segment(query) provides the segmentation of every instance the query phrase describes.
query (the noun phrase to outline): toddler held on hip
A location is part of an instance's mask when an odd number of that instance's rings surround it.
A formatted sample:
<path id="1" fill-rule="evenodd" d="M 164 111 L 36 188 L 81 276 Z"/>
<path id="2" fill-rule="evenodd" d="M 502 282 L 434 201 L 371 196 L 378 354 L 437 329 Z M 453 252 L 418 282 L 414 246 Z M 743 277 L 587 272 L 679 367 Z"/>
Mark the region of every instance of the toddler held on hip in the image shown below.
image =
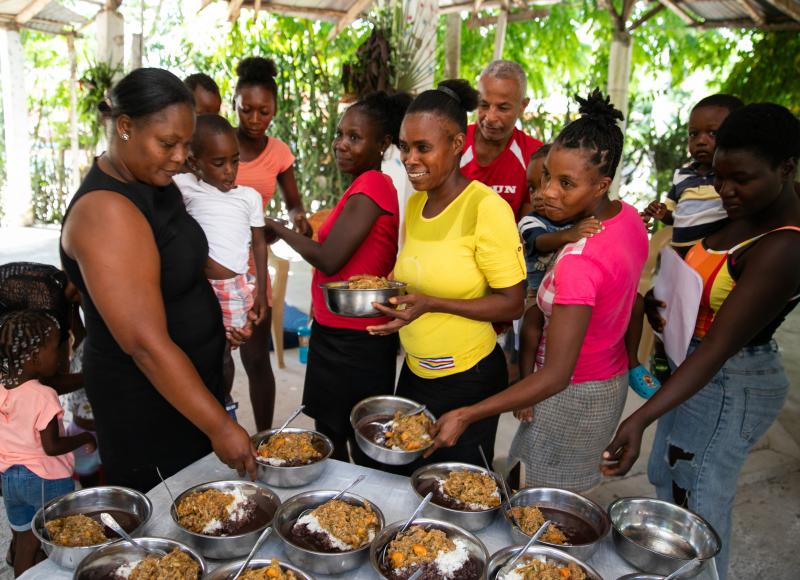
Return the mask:
<path id="1" fill-rule="evenodd" d="M 248 321 L 248 313 L 253 309 L 256 325 L 262 321 L 267 311 L 267 294 L 265 285 L 267 264 L 267 243 L 264 231 L 265 222 L 260 194 L 250 187 L 235 185 L 239 162 L 239 148 L 234 129 L 224 117 L 211 114 L 198 116 L 188 162 L 192 173 L 177 174 L 173 179 L 181 191 L 187 211 L 200 225 L 208 239 L 209 255 L 205 273 L 220 303 L 226 333 L 244 327 Z M 248 262 L 251 244 L 256 268 L 256 288 L 247 280 Z"/>
<path id="2" fill-rule="evenodd" d="M 12 532 L 12 545 L 7 559 L 12 561 L 16 577 L 34 565 L 40 545 L 31 530 L 31 521 L 44 502 L 73 491 L 74 451 L 84 445 L 90 453 L 97 447 L 94 437 L 87 432 L 65 437 L 61 421 L 64 413 L 56 391 L 40 382 L 58 374 L 60 361 L 59 340 L 59 324 L 53 316 L 38 310 L 19 310 L 0 317 L 0 471 L 2 475 L 3 500 Z"/>

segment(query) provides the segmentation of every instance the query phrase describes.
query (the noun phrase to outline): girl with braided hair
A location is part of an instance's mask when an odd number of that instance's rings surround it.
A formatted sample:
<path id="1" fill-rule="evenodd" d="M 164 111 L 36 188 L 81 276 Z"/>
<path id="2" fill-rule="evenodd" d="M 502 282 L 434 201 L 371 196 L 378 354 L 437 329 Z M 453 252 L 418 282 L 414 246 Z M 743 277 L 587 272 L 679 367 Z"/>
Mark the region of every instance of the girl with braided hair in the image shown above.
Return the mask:
<path id="1" fill-rule="evenodd" d="M 585 99 L 579 98 L 581 117 L 565 127 L 557 137 L 544 163 L 542 190 L 547 218 L 557 222 L 575 222 L 593 216 L 603 224 L 600 232 L 564 246 L 538 289 L 537 302 L 546 319 L 537 357 L 537 371 L 504 391 L 477 403 L 448 412 L 437 422 L 434 446 L 446 447 L 456 442 L 465 428 L 474 422 L 505 412 L 535 406 L 531 423 L 521 423 L 509 456 L 521 458 L 526 468 L 526 485 L 564 488 L 582 493 L 600 483 L 601 475 L 597 459 L 616 428 L 626 400 L 628 363 L 624 338 L 648 248 L 647 234 L 635 208 L 621 201 L 609 199 L 608 191 L 622 154 L 623 136 L 617 123 L 623 117 L 597 89 Z"/>
<path id="2" fill-rule="evenodd" d="M 57 373 L 59 365 L 59 325 L 55 317 L 41 310 L 22 310 L 12 312 L 0 318 L 0 471 L 2 475 L 3 500 L 13 535 L 13 564 L 16 577 L 34 565 L 39 545 L 31 530 L 31 521 L 35 513 L 42 505 L 42 498 L 45 502 L 74 490 L 73 478 L 74 459 L 71 452 L 84 445 L 92 452 L 96 446 L 95 439 L 89 432 L 65 437 L 61 420 L 64 412 L 53 389 L 44 385 L 41 381 Z"/>

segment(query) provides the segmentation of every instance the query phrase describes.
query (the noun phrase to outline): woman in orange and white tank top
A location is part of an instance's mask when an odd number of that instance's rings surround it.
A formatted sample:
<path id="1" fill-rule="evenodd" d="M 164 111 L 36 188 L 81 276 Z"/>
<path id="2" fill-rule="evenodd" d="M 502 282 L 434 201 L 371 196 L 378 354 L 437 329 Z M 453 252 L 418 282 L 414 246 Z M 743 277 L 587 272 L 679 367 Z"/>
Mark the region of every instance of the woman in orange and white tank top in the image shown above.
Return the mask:
<path id="1" fill-rule="evenodd" d="M 686 360 L 652 398 L 620 425 L 614 439 L 603 455 L 605 475 L 621 475 L 628 471 L 639 454 L 643 430 L 658 418 L 658 428 L 647 472 L 660 498 L 684 505 L 709 521 L 720 536 L 722 549 L 716 559 L 720 579 L 726 578 L 731 536 L 731 515 L 737 479 L 750 448 L 767 430 L 783 407 L 789 384 L 773 334 L 800 300 L 800 199 L 794 191 L 794 177 L 800 155 L 800 122 L 785 108 L 772 104 L 753 104 L 731 113 L 717 132 L 717 148 L 713 163 L 718 191 L 731 222 L 693 247 L 685 259 L 702 277 L 704 286 L 694 337 Z M 648 317 L 657 330 L 665 323 L 657 314 Z"/>

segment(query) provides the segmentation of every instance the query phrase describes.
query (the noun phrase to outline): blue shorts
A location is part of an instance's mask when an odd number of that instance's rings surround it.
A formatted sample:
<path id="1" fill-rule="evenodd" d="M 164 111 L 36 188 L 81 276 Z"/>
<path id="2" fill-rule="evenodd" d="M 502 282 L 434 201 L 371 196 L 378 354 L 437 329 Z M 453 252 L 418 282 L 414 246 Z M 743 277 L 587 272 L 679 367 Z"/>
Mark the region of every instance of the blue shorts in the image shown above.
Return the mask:
<path id="1" fill-rule="evenodd" d="M 46 502 L 75 490 L 74 481 L 70 478 L 51 480 L 43 479 L 22 465 L 14 465 L 2 473 L 2 483 L 3 499 L 10 526 L 13 531 L 22 532 L 30 530 L 32 520 L 35 514 L 42 506 L 42 494 Z"/>

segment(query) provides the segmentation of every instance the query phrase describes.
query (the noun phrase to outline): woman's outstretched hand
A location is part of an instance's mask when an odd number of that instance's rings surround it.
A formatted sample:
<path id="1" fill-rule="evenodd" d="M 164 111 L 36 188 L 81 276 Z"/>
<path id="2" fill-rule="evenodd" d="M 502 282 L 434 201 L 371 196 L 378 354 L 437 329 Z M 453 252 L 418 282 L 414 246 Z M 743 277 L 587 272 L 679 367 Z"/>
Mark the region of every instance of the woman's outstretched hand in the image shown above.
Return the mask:
<path id="1" fill-rule="evenodd" d="M 462 434 L 470 424 L 465 415 L 463 407 L 446 413 L 440 417 L 432 427 L 431 435 L 434 436 L 433 445 L 425 451 L 424 457 L 428 457 L 436 450 L 443 447 L 451 447 L 455 445 Z"/>
<path id="2" fill-rule="evenodd" d="M 631 468 L 639 456 L 644 427 L 629 417 L 620 424 L 612 441 L 606 448 L 602 456 L 601 472 L 606 476 L 620 476 L 626 474 Z"/>
<path id="3" fill-rule="evenodd" d="M 378 303 L 374 302 L 372 306 L 387 316 L 395 319 L 386 324 L 367 327 L 367 331 L 371 334 L 376 335 L 387 335 L 396 332 L 401 328 L 424 314 L 432 311 L 432 298 L 423 294 L 408 294 L 390 298 L 389 301 L 394 307 L 388 307 Z"/>
<path id="4" fill-rule="evenodd" d="M 236 470 L 241 477 L 247 472 L 253 481 L 257 478 L 257 468 L 255 460 L 256 450 L 247 432 L 239 425 L 231 419 L 227 419 L 210 437 L 213 449 L 218 458 L 229 467 Z"/>

